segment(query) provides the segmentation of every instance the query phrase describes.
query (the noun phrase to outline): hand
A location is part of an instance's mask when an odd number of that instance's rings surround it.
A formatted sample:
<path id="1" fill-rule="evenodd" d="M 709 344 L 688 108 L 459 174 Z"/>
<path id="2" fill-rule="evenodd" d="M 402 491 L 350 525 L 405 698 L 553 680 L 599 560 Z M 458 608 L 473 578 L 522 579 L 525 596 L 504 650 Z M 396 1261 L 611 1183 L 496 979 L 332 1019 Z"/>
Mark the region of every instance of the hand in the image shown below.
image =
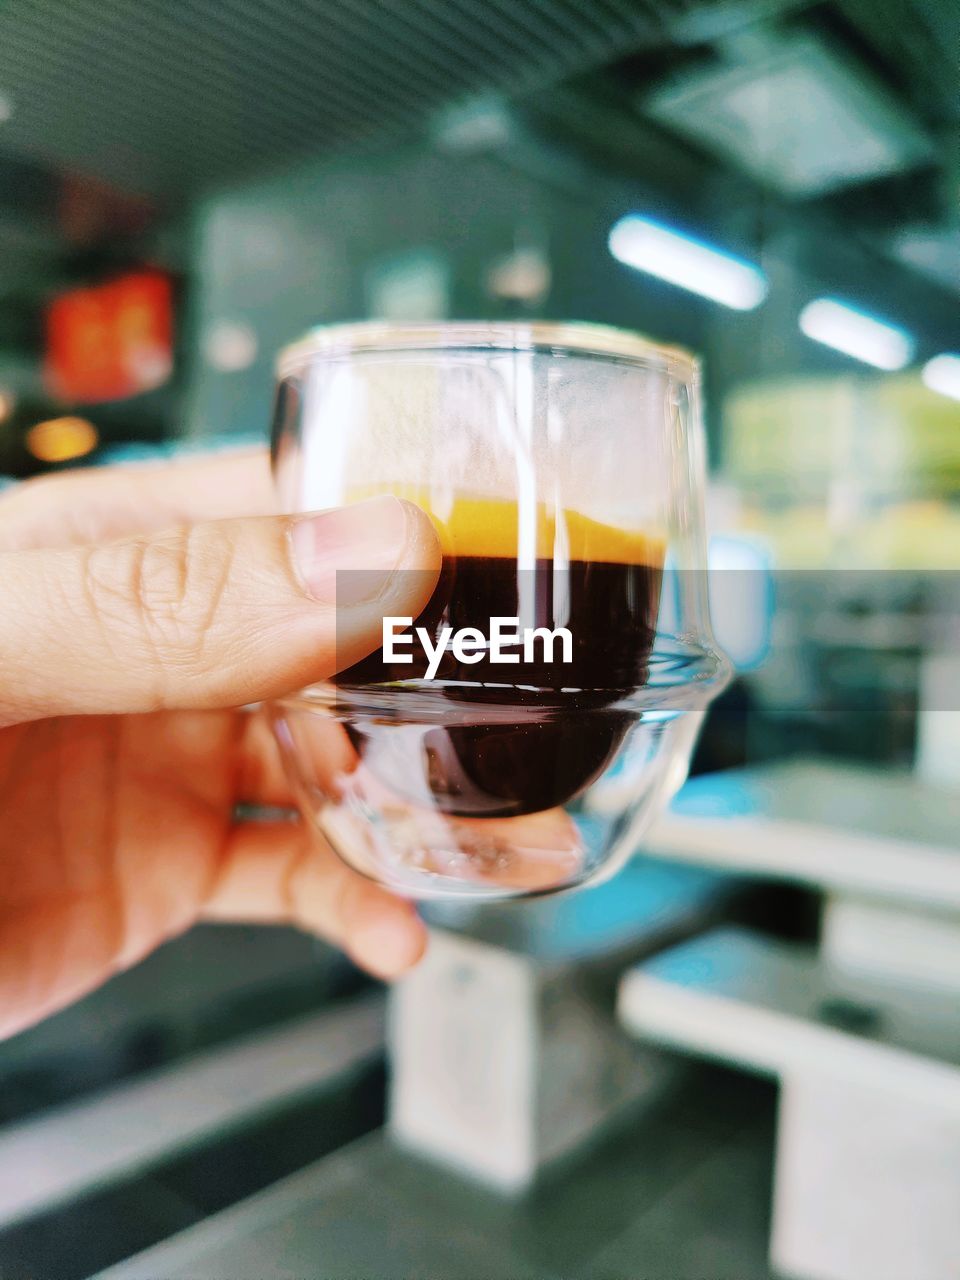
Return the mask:
<path id="1" fill-rule="evenodd" d="M 425 932 L 413 908 L 347 869 L 315 835 L 294 822 L 236 823 L 237 804 L 294 804 L 264 718 L 235 708 L 301 688 L 377 649 L 383 614 L 416 615 L 427 601 L 440 567 L 440 550 L 430 522 L 417 507 L 388 498 L 305 517 L 273 516 L 267 456 L 257 453 L 155 467 L 85 471 L 26 483 L 0 498 L 0 1035 L 10 1034 L 79 996 L 200 919 L 291 922 L 325 936 L 374 974 L 391 978 L 416 962 L 424 946 Z M 380 594 L 334 610 L 336 569 L 380 570 Z"/>

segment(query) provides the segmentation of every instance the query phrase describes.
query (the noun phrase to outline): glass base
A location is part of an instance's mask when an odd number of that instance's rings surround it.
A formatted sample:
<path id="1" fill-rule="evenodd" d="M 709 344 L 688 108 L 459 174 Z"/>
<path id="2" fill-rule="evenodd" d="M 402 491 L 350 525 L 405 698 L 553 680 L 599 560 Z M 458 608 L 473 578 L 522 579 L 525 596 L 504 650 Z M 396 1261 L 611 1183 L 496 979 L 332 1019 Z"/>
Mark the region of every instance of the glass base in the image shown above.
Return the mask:
<path id="1" fill-rule="evenodd" d="M 458 805 L 477 808 L 476 790 L 451 794 L 448 776 L 439 779 L 425 740 L 430 727 L 378 721 L 376 750 L 365 750 L 352 717 L 308 699 L 289 699 L 275 707 L 274 726 L 305 817 L 350 867 L 404 896 L 422 899 L 450 898 L 484 900 L 530 897 L 569 889 L 610 876 L 636 848 L 643 831 L 685 779 L 692 749 L 702 718 L 702 711 L 636 711 L 615 732 L 620 745 L 600 769 L 563 802 L 539 810 L 486 816 L 454 811 Z M 599 717 L 625 714 L 621 711 L 585 715 L 579 737 L 597 738 Z M 403 775 L 397 773 L 397 760 L 407 761 Z"/>

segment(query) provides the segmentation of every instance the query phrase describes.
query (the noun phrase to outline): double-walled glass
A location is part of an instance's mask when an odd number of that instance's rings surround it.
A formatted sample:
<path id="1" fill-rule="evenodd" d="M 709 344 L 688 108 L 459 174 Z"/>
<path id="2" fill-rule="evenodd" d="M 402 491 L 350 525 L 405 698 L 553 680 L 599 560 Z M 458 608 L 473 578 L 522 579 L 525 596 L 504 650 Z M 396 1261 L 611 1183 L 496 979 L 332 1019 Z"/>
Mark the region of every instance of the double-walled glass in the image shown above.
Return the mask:
<path id="1" fill-rule="evenodd" d="M 703 449 L 696 362 L 687 354 L 614 329 L 576 325 L 463 323 L 429 327 L 364 324 L 318 330 L 281 355 L 273 439 L 276 481 L 284 511 L 319 510 L 389 493 L 418 503 L 433 518 L 445 559 L 429 605 L 410 625 L 386 620 L 383 648 L 336 677 L 277 704 L 275 726 L 306 816 L 348 864 L 399 891 L 414 896 L 514 897 L 568 888 L 614 870 L 634 850 L 645 825 L 683 781 L 704 708 L 725 682 L 727 667 L 712 638 L 708 615 L 703 517 Z M 338 593 L 354 588 L 338 574 Z"/>

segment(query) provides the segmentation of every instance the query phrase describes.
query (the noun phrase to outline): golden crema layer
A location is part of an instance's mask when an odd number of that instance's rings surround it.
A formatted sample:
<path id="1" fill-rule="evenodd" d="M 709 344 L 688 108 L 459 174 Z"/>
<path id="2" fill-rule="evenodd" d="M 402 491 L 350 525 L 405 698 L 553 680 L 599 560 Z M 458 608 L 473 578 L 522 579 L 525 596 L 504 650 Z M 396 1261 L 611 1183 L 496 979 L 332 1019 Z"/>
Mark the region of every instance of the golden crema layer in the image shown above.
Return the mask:
<path id="1" fill-rule="evenodd" d="M 521 531 L 518 504 L 513 500 L 458 495 L 451 507 L 443 506 L 441 515 L 428 492 L 413 487 L 393 486 L 388 492 L 415 503 L 427 512 L 435 526 L 445 555 L 512 558 L 529 555 L 533 546 L 536 559 L 561 559 L 662 567 L 665 554 L 665 538 L 647 531 L 630 530 L 602 523 L 571 509 L 556 510 L 541 503 L 537 504 L 534 518 Z M 347 500 L 358 501 L 385 492 L 385 488 L 371 487 L 351 490 Z"/>

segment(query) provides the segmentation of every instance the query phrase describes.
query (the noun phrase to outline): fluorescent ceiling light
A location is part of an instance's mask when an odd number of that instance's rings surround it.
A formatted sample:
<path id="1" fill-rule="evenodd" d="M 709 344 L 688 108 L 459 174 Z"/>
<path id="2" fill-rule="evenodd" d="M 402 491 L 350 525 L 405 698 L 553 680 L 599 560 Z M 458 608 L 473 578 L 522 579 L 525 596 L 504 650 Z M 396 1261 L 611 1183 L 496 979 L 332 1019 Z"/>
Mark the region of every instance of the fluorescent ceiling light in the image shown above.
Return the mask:
<path id="1" fill-rule="evenodd" d="M 914 340 L 906 331 L 833 299 L 821 298 L 808 304 L 800 314 L 799 325 L 802 332 L 810 338 L 874 367 L 890 371 L 902 368 L 911 360 L 914 350 Z"/>
<path id="2" fill-rule="evenodd" d="M 921 376 L 925 386 L 940 394 L 960 401 L 960 355 L 944 353 L 930 359 L 923 367 Z"/>
<path id="3" fill-rule="evenodd" d="M 759 305 L 767 295 L 768 283 L 764 273 L 756 266 L 738 257 L 674 230 L 652 219 L 635 215 L 628 215 L 620 219 L 611 230 L 608 242 L 611 255 L 625 264 L 728 307 L 739 310 L 751 310 Z"/>

